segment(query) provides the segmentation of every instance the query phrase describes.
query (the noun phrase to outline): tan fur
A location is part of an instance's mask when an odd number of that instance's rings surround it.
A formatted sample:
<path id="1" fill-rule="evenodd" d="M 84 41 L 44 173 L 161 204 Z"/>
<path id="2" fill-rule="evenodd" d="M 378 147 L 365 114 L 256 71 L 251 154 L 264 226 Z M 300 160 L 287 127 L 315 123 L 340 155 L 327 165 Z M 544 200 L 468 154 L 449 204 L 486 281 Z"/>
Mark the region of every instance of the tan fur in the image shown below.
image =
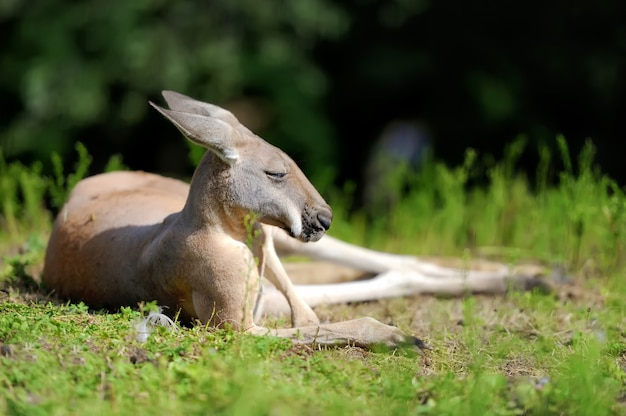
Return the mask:
<path id="1" fill-rule="evenodd" d="M 169 110 L 153 105 L 189 139 L 209 149 L 197 168 L 189 187 L 181 182 L 142 172 L 119 172 L 99 175 L 80 181 L 56 219 L 47 250 L 43 276 L 45 284 L 61 296 L 99 307 L 116 307 L 154 300 L 187 317 L 217 326 L 228 325 L 258 334 L 270 334 L 309 344 L 330 345 L 354 344 L 367 347 L 379 343 L 394 347 L 407 343 L 422 345 L 419 340 L 370 318 L 320 325 L 315 314 L 290 281 L 278 257 L 274 243 L 281 244 L 280 250 L 298 250 L 320 239 L 330 224 L 332 214 L 330 208 L 292 160 L 280 150 L 270 145 L 241 125 L 232 114 L 216 106 L 198 101 L 174 92 L 164 91 L 164 96 L 169 105 Z M 253 318 L 255 306 L 258 314 L 263 302 L 258 302 L 262 276 L 268 278 L 287 300 L 295 328 L 270 330 L 256 325 Z M 245 223 L 251 212 L 261 221 L 248 228 Z"/>
<path id="2" fill-rule="evenodd" d="M 373 300 L 421 294 L 460 296 L 473 293 L 500 294 L 512 290 L 527 290 L 536 288 L 551 291 L 552 282 L 543 278 L 546 272 L 545 268 L 534 264 L 510 265 L 479 259 L 470 261 L 458 259 L 434 258 L 427 259 L 404 255 L 384 253 L 355 246 L 327 236 L 316 242 L 305 244 L 278 233 L 274 233 L 274 244 L 282 255 L 292 255 L 309 257 L 317 261 L 306 263 L 286 264 L 286 269 L 290 271 L 300 284 L 294 286 L 295 291 L 310 306 L 314 307 L 319 305 Z M 283 315 L 288 313 L 289 308 L 282 295 L 272 287 L 267 287 L 257 309 L 269 315 Z"/>
<path id="3" fill-rule="evenodd" d="M 47 250 L 43 277 L 46 284 L 61 296 L 99 307 L 116 307 L 154 300 L 187 318 L 195 318 L 214 326 L 228 325 L 259 335 L 267 334 L 289 338 L 298 343 L 325 345 L 352 344 L 367 347 L 377 344 L 395 347 L 405 343 L 426 347 L 420 340 L 370 318 L 321 325 L 311 306 L 323 304 L 360 301 L 418 294 L 462 295 L 468 293 L 503 293 L 512 288 L 547 287 L 545 281 L 536 277 L 544 272 L 536 267 L 514 268 L 495 262 L 428 259 L 379 252 L 352 245 L 324 235 L 332 217 L 330 208 L 290 158 L 249 131 L 227 110 L 166 90 L 164 96 L 171 110 L 153 105 L 189 139 L 210 149 L 197 167 L 191 184 L 143 172 L 118 172 L 94 176 L 79 183 L 56 219 Z M 273 315 L 290 314 L 294 328 L 270 329 L 255 325 L 263 314 Z M 301 274 L 298 285 L 293 285 L 278 255 L 295 255 L 325 262 L 289 264 L 287 269 L 294 275 Z M 246 217 L 253 212 L 260 221 L 246 227 Z M 263 285 L 263 277 L 272 284 Z"/>

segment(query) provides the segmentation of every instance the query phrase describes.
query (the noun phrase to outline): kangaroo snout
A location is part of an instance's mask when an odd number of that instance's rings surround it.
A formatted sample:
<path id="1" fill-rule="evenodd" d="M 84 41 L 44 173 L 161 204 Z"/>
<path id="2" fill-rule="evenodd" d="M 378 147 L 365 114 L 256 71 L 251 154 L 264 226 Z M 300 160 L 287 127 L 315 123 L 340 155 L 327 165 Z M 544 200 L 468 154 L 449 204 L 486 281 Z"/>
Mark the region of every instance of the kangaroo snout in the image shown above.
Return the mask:
<path id="1" fill-rule="evenodd" d="M 332 211 L 328 208 L 322 208 L 317 214 L 317 219 L 322 228 L 326 231 L 330 228 L 332 220 Z"/>
<path id="2" fill-rule="evenodd" d="M 313 207 L 305 208 L 301 219 L 302 221 L 302 229 L 301 233 L 292 236 L 304 242 L 314 242 L 319 240 L 331 226 L 332 218 L 332 209 L 327 205 L 326 204 Z"/>

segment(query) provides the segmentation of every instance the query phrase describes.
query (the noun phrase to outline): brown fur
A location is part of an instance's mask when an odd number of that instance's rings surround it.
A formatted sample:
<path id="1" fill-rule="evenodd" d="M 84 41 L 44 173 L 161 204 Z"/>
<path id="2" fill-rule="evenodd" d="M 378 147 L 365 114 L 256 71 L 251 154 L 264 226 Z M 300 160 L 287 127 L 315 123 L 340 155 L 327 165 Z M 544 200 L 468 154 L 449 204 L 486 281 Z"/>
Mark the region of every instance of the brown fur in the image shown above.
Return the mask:
<path id="1" fill-rule="evenodd" d="M 370 318 L 320 325 L 316 315 L 294 288 L 277 256 L 274 241 L 289 248 L 291 241 L 302 244 L 319 240 L 330 225 L 332 214 L 330 208 L 296 165 L 285 153 L 267 143 L 240 124 L 232 114 L 216 106 L 191 99 L 180 94 L 166 91 L 164 96 L 171 110 L 153 105 L 189 139 L 210 149 L 197 167 L 190 186 L 178 181 L 142 172 L 119 172 L 99 175 L 80 181 L 56 219 L 47 250 L 43 276 L 44 282 L 61 296 L 99 306 L 113 307 L 154 300 L 175 310 L 181 310 L 183 315 L 216 326 L 228 325 L 258 334 L 270 334 L 290 338 L 296 342 L 334 345 L 351 344 L 366 346 L 380 343 L 393 347 L 406 343 L 421 344 L 419 340 Z M 267 277 L 283 294 L 290 307 L 294 328 L 271 330 L 255 325 L 253 312 L 258 299 L 262 276 Z M 261 221 L 250 228 L 245 223 L 251 212 Z"/>

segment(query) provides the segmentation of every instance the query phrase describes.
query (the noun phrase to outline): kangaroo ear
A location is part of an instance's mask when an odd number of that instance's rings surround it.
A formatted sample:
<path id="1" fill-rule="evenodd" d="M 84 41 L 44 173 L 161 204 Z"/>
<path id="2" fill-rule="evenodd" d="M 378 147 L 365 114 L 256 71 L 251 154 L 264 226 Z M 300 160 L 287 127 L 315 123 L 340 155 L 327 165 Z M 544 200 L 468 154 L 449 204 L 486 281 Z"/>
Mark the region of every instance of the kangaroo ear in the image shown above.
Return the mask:
<path id="1" fill-rule="evenodd" d="M 219 118 L 192 113 L 165 109 L 151 102 L 148 103 L 157 110 L 178 128 L 189 140 L 202 146 L 212 151 L 222 160 L 226 163 L 231 164 L 235 163 L 239 157 L 239 155 L 234 145 L 234 141 L 233 137 L 234 131 L 231 125 Z"/>
<path id="2" fill-rule="evenodd" d="M 170 109 L 183 112 L 213 117 L 227 122 L 233 125 L 239 124 L 237 118 L 230 112 L 218 106 L 200 101 L 194 99 L 179 93 L 172 91 L 164 90 L 162 94 Z"/>

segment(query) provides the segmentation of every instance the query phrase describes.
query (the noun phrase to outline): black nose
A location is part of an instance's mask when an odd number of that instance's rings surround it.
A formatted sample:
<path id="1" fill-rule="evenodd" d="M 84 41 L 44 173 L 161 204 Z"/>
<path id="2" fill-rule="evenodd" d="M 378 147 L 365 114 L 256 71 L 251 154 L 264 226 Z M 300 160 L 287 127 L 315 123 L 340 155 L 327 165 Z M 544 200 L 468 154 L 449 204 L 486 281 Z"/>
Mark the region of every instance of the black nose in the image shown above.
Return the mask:
<path id="1" fill-rule="evenodd" d="M 332 213 L 329 211 L 321 211 L 317 214 L 317 218 L 320 225 L 326 230 L 330 228 L 332 220 Z"/>

